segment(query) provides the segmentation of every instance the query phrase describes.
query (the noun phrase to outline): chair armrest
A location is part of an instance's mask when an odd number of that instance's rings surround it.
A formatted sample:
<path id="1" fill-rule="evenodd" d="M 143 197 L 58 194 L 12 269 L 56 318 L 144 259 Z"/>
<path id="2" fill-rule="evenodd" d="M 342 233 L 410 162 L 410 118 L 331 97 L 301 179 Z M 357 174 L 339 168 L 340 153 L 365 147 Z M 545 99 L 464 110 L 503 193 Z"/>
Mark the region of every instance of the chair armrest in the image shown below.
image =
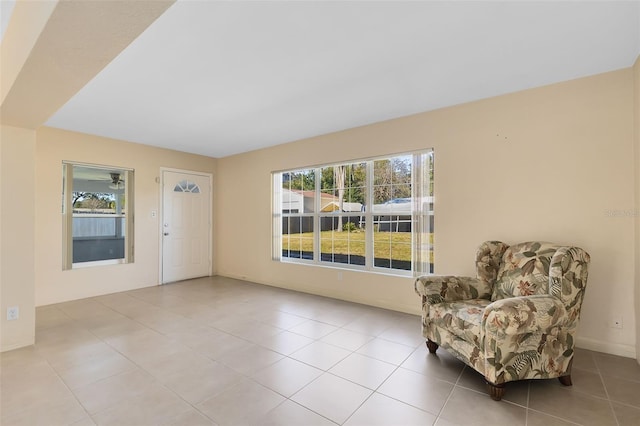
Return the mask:
<path id="1" fill-rule="evenodd" d="M 485 281 L 470 277 L 448 276 L 423 276 L 416 279 L 415 284 L 415 291 L 422 296 L 426 303 L 430 304 L 434 304 L 459 300 L 478 299 L 489 299 L 491 295 L 491 287 L 489 283 Z"/>
<path id="2" fill-rule="evenodd" d="M 554 327 L 566 325 L 569 321 L 569 317 L 563 303 L 559 298 L 548 295 L 534 295 L 502 299 L 494 302 L 486 307 L 483 316 L 481 329 L 486 332 L 498 332 L 510 335 L 529 333 L 548 330 Z"/>
<path id="3" fill-rule="evenodd" d="M 549 270 L 549 294 L 561 298 L 572 321 L 579 318 L 581 305 L 583 300 L 588 276 L 588 268 L 590 261 L 590 257 L 588 253 L 582 249 L 577 247 L 560 247 L 551 259 Z"/>

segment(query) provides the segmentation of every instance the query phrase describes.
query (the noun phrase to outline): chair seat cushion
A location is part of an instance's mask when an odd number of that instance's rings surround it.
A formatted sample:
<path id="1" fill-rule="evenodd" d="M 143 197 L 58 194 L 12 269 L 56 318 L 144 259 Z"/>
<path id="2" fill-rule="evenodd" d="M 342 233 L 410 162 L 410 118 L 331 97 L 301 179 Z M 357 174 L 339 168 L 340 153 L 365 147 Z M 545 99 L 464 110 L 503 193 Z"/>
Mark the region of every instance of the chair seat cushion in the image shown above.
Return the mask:
<path id="1" fill-rule="evenodd" d="M 492 302 L 486 299 L 473 299 L 471 300 L 457 301 L 434 304 L 429 307 L 429 319 L 435 325 L 444 329 L 460 338 L 473 343 L 479 347 L 479 341 L 482 319 L 485 308 Z"/>

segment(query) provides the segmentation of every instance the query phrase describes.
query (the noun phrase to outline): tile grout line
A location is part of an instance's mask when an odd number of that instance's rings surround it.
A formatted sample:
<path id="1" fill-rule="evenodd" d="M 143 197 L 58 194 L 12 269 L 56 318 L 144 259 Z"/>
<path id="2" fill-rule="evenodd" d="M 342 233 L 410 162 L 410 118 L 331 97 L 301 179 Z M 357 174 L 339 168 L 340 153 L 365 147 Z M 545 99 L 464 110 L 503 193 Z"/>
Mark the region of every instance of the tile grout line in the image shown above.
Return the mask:
<path id="1" fill-rule="evenodd" d="M 449 392 L 445 401 L 438 413 L 436 418 L 436 422 L 441 419 L 448 420 L 442 417 L 441 418 L 442 413 L 452 396 L 455 390 L 467 367 L 466 364 L 461 370 L 454 384 Z"/>
<path id="2" fill-rule="evenodd" d="M 50 362 L 48 358 L 42 355 L 43 358 L 49 366 L 55 373 L 58 378 L 73 397 L 74 399 L 83 410 L 92 422 L 97 424 L 94 420 L 93 416 L 77 397 L 76 393 L 72 390 L 59 373 L 59 372 Z M 72 317 L 66 312 L 62 309 L 56 308 L 71 320 L 71 323 L 75 325 L 78 320 Z M 103 341 L 90 331 L 83 327 L 81 327 L 82 330 L 86 330 L 92 335 L 102 342 Z M 36 346 L 36 351 L 39 349 Z M 34 342 L 34 347 L 36 345 Z"/>
<path id="3" fill-rule="evenodd" d="M 342 326 L 331 332 L 314 340 L 314 342 L 321 342 L 342 349 L 350 351 L 350 354 L 335 363 L 326 370 L 321 369 L 322 373 L 313 380 L 294 393 L 293 396 L 320 378 L 324 374 L 328 374 L 332 376 L 349 382 L 366 389 L 371 390 L 371 392 L 365 399 L 345 420 L 343 424 L 347 422 L 378 390 L 401 366 L 413 353 L 417 348 L 415 348 L 397 365 L 363 354 L 356 352 L 373 340 L 379 338 L 379 336 L 373 336 L 352 330 L 346 329 Z M 354 354 L 357 354 L 384 363 L 395 366 L 394 370 L 380 383 L 376 389 L 372 389 L 354 381 L 337 375 L 331 372 L 330 370 L 343 361 Z M 353 350 L 344 348 L 340 346 L 327 342 L 322 341 L 322 339 L 339 330 L 344 330 L 364 335 L 372 338 L 355 349 Z M 287 356 L 289 358 L 295 361 L 301 362 L 314 368 L 319 368 L 303 361 Z M 391 343 L 395 343 L 409 347 L 409 346 L 387 340 L 382 338 L 380 339 Z M 317 413 L 310 408 L 299 405 L 310 410 L 323 417 L 320 413 Z M 419 409 L 403 401 L 398 401 L 402 403 L 413 407 Z M 288 399 L 297 404 L 296 402 L 289 397 Z M 313 342 L 306 346 L 310 346 Z M 390 398 L 395 400 L 395 398 L 388 397 Z M 333 422 L 330 418 L 329 420 Z"/>
<path id="4" fill-rule="evenodd" d="M 400 369 L 402 364 L 412 355 L 416 348 L 412 352 L 403 359 L 394 369 L 371 393 L 347 418 L 343 423 L 343 424 L 347 422 L 374 394 L 379 394 L 397 401 L 412 407 L 428 413 L 428 412 L 405 402 L 378 392 L 378 391 L 389 379 L 394 373 Z M 372 357 L 368 357 L 378 361 L 385 362 Z M 366 387 L 357 383 L 350 381 L 353 383 L 357 384 L 366 388 Z M 352 354 L 357 352 L 353 351 Z M 363 354 L 359 355 L 367 356 Z M 360 348 L 364 346 L 363 344 Z"/>
<path id="5" fill-rule="evenodd" d="M 161 382 L 159 382 L 155 376 L 149 372 L 141 365 L 137 363 L 131 359 L 125 354 L 120 351 L 116 348 L 100 337 L 96 335 L 89 329 L 82 327 L 82 329 L 86 330 L 99 340 L 111 348 L 133 364 L 137 367 L 150 374 L 154 379 L 154 381 L 159 383 L 162 387 L 166 389 L 170 392 L 175 395 L 175 393 L 171 389 L 167 389 Z M 407 347 L 412 349 L 411 353 L 413 353 L 417 347 L 413 348 L 402 343 L 396 342 L 386 339 L 382 338 L 378 336 L 367 335 L 357 331 L 346 329 L 342 327 L 338 327 L 335 331 L 342 329 L 353 332 L 365 335 L 372 338 L 369 341 L 364 343 L 354 350 L 348 350 L 351 352 L 347 357 L 357 352 L 361 348 L 371 341 L 378 338 L 384 341 L 391 343 L 396 344 Z M 106 305 L 100 301 L 95 300 L 95 302 L 99 303 L 114 312 L 120 314 L 129 319 L 139 324 L 146 329 L 157 332 L 159 334 L 169 338 L 163 331 L 156 329 L 149 325 L 142 323 L 135 318 L 122 313 L 116 310 L 110 306 Z M 347 380 L 359 386 L 363 386 L 360 384 L 341 377 L 329 372 L 328 371 L 343 360 L 338 361 L 333 365 L 326 370 L 323 370 L 324 373 L 328 373 L 335 377 L 338 377 L 342 379 Z M 250 343 L 254 343 L 240 336 L 237 336 L 224 330 L 217 329 L 216 327 L 208 326 L 211 328 L 216 329 L 222 332 L 242 339 Z M 131 296 L 145 303 L 148 303 L 157 307 L 163 310 L 166 310 L 166 307 L 158 306 L 145 300 L 135 296 Z M 401 367 L 399 366 L 412 354 L 408 354 L 396 367 L 393 371 L 389 376 L 390 376 Z M 314 342 L 311 342 L 307 345 L 305 347 L 315 342 L 319 341 L 327 335 L 324 335 L 317 338 L 312 338 Z M 365 354 L 359 354 L 361 355 L 378 361 L 387 363 L 386 361 L 379 360 L 376 358 L 369 356 Z M 322 342 L 332 346 L 337 347 L 341 349 L 346 349 L 341 347 L 327 342 Z M 239 373 L 250 380 L 253 380 L 253 378 L 243 373 Z M 187 401 L 184 401 L 191 406 L 199 412 L 196 407 L 192 405 Z M 367 400 L 375 393 L 375 389 L 369 396 Z M 218 362 L 214 358 L 208 358 L 213 361 Z M 308 321 L 318 321 L 313 319 L 308 319 Z M 75 322 L 79 320 L 71 318 Z M 317 379 L 317 378 L 310 382 L 307 386 L 311 383 Z M 288 355 L 282 354 L 286 357 L 290 357 Z M 113 375 L 109 377 L 117 376 L 118 374 Z M 317 368 L 317 367 L 307 364 L 312 367 Z M 267 368 L 270 366 L 266 366 L 263 368 Z M 400 401 L 401 402 L 406 404 L 404 401 Z M 360 408 L 361 404 L 356 410 Z M 177 396 L 182 399 L 178 394 Z M 284 328 L 283 331 L 287 331 Z M 303 361 L 295 360 L 299 362 Z M 256 344 L 260 346 L 257 342 Z M 299 350 L 303 348 L 298 348 Z M 294 359 L 293 357 L 289 359 Z M 99 380 L 95 382 L 102 381 Z M 390 326 L 386 328 L 390 328 Z M 266 348 L 270 350 L 272 349 Z M 273 351 L 277 353 L 277 351 Z M 388 363 L 392 365 L 394 364 Z M 292 400 L 294 403 L 296 402 Z M 304 407 L 308 409 L 310 408 Z M 209 417 L 205 415 L 207 418 Z M 307 336 L 301 335 L 307 337 Z"/>
<path id="6" fill-rule="evenodd" d="M 67 390 L 89 418 L 93 421 L 93 417 L 84 406 L 78 399 L 76 395 L 69 387 L 62 377 L 60 375 L 58 371 L 50 362 L 44 355 L 40 355 L 53 372 L 57 378 Z M 24 413 L 28 411 L 28 408 L 17 413 L 14 413 L 14 415 Z M 37 353 L 38 349 L 35 348 Z M 74 321 L 76 320 L 71 319 Z M 82 419 L 78 420 L 79 421 Z"/>
<path id="7" fill-rule="evenodd" d="M 602 384 L 611 413 L 615 421 L 617 426 L 621 426 L 613 406 L 613 403 L 610 397 L 600 366 L 596 359 L 596 357 L 592 354 L 590 354 L 592 358 L 598 372 L 598 375 Z"/>
<path id="8" fill-rule="evenodd" d="M 362 407 L 366 402 L 370 400 L 375 393 L 379 393 L 378 390 L 395 374 L 402 368 L 415 373 L 422 374 L 417 371 L 402 366 L 412 355 L 419 346 L 413 348 L 412 352 L 407 356 L 398 364 L 388 362 L 363 353 L 356 352 L 371 341 L 375 339 L 403 346 L 412 347 L 400 342 L 381 337 L 386 331 L 373 336 L 371 340 L 362 344 L 356 349 L 347 348 L 327 342 L 322 342 L 331 346 L 335 346 L 350 353 L 325 370 L 321 370 L 321 374 L 310 382 L 305 385 L 300 389 L 295 392 L 292 396 L 299 392 L 302 389 L 315 381 L 324 374 L 328 373 L 333 376 L 337 377 L 368 389 L 372 389 L 358 383 L 340 376 L 329 371 L 345 359 L 355 354 L 358 354 L 365 357 L 385 363 L 389 364 L 394 366 L 393 370 L 385 378 L 347 418 L 344 422 L 348 422 Z M 185 400 L 180 395 L 168 388 L 160 378 L 163 377 L 160 373 L 154 374 L 144 368 L 115 347 L 95 334 L 94 329 L 86 328 L 89 326 L 78 326 L 83 322 L 85 318 L 76 319 L 75 317 L 70 317 L 65 310 L 57 307 L 55 308 L 63 314 L 64 318 L 70 319 L 69 325 L 71 326 L 70 331 L 74 331 L 73 327 L 77 326 L 80 330 L 86 331 L 97 339 L 97 341 L 101 342 L 128 361 L 134 366 L 147 374 L 154 379 L 152 383 L 158 384 L 161 388 L 166 390 L 193 409 L 195 413 L 199 413 L 205 418 L 211 418 L 202 412 L 194 405 Z M 157 308 L 163 312 L 172 312 L 186 320 L 193 321 L 205 327 L 213 329 L 256 345 L 259 347 L 263 347 L 260 343 L 254 342 L 255 339 L 248 339 L 228 332 L 209 325 L 204 321 L 200 319 L 194 319 L 185 315 L 185 313 L 173 312 L 171 308 L 164 307 L 156 304 L 157 303 L 163 303 L 157 296 L 161 297 L 166 292 L 160 292 L 154 293 L 151 289 L 155 289 L 155 287 L 151 287 L 148 292 L 129 296 L 144 303 Z M 596 362 L 595 356 L 591 354 L 593 360 L 595 364 L 597 373 L 603 388 L 605 397 L 603 398 L 591 395 L 585 391 L 584 394 L 600 399 L 606 399 L 608 402 L 608 410 L 613 417 L 616 424 L 621 425 L 616 415 L 614 407 L 614 403 L 631 408 L 638 409 L 638 407 L 630 404 L 622 403 L 612 400 L 605 382 L 605 376 L 601 367 L 600 363 Z M 102 301 L 94 300 L 96 302 L 106 307 L 111 311 L 115 312 L 132 321 L 140 325 L 146 330 L 152 331 L 165 338 L 173 340 L 166 332 L 166 328 L 162 323 L 158 323 L 154 320 L 152 325 L 148 325 L 141 322 L 118 311 L 110 306 L 104 304 Z M 56 376 L 62 382 L 66 389 L 70 392 L 89 418 L 93 420 L 93 415 L 90 414 L 79 401 L 74 391 L 71 390 L 58 371 L 59 369 L 54 368 L 49 359 L 55 362 L 57 358 L 55 358 L 57 352 L 53 352 L 46 357 L 41 354 L 45 352 L 40 352 L 40 356 L 46 363 L 46 364 Z M 530 408 L 533 393 L 531 382 L 527 387 L 525 411 L 525 426 L 533 420 L 529 414 L 537 413 L 554 418 L 563 420 L 573 424 L 578 424 L 572 421 L 567 420 L 545 412 Z M 458 375 L 452 388 L 449 392 L 445 401 L 441 407 L 436 418 L 436 422 L 440 419 L 447 420 L 441 417 L 447 404 L 452 403 L 451 399 L 456 387 L 467 389 L 466 387 L 461 385 L 463 376 L 467 368 L 465 365 Z M 267 308 L 271 313 L 272 305 L 276 311 L 277 303 L 271 300 L 271 293 L 261 293 L 260 296 L 250 297 L 246 293 L 242 287 L 242 291 L 238 298 L 243 300 L 243 303 L 249 306 L 257 300 L 261 298 L 263 294 L 267 295 Z M 344 330 L 365 335 L 361 331 L 344 328 L 346 326 L 336 326 L 332 324 L 312 318 L 304 318 L 308 321 L 316 321 L 320 323 L 331 325 L 338 328 L 332 332 L 318 338 L 312 338 L 310 342 L 292 352 L 292 354 L 315 342 L 320 341 L 332 333 L 339 330 Z M 75 305 L 69 305 L 70 313 L 78 314 L 74 316 L 85 316 L 85 312 L 89 306 Z M 201 353 L 192 347 L 181 343 L 181 340 L 175 340 L 187 349 L 208 359 L 214 362 L 219 362 L 216 359 Z M 269 412 L 280 406 L 286 401 L 290 401 L 297 405 L 315 413 L 315 412 L 309 408 L 294 401 L 289 397 L 279 394 L 284 397 L 283 401 L 275 407 L 268 411 Z M 287 358 L 315 368 L 316 367 L 291 357 L 276 350 L 266 347 L 263 348 L 282 355 L 283 359 Z M 246 373 L 237 372 L 242 376 L 278 394 L 275 390 L 258 382 L 251 377 L 248 372 Z M 432 414 L 404 401 L 393 398 L 383 394 L 379 394 L 394 400 L 427 413 Z M 205 287 L 198 286 L 188 288 L 196 290 L 209 300 L 207 292 L 204 291 Z M 188 293 L 185 293 L 185 297 L 189 295 L 189 298 L 182 298 L 183 300 L 188 301 L 195 298 L 196 291 Z M 302 297 L 300 300 L 291 301 L 292 305 L 300 303 L 300 306 L 308 302 Z M 48 334 L 48 340 L 44 342 L 48 345 L 49 341 L 56 343 L 56 341 L 50 338 L 55 337 L 55 333 Z M 121 374 L 125 374 L 127 372 L 121 372 L 91 383 L 96 383 L 101 381 Z M 319 304 L 317 310 L 314 304 L 311 311 L 322 310 L 324 304 Z M 268 368 L 279 361 L 276 361 L 265 366 L 262 366 L 258 371 Z M 604 414 L 607 410 L 607 405 L 603 404 L 601 412 Z M 44 323 L 45 327 L 40 330 L 45 331 L 54 327 L 46 327 L 48 323 Z M 166 420 L 170 420 L 170 418 L 176 417 L 176 414 L 169 414 Z M 299 315 L 289 312 L 277 310 L 290 315 L 300 316 Z M 156 300 L 154 303 L 149 302 L 143 298 Z M 477 393 L 483 394 L 484 393 L 473 389 L 468 389 Z M 167 296 L 175 296 L 180 298 L 181 296 L 172 293 Z M 78 341 L 82 340 L 82 335 L 78 333 Z M 504 401 L 516 406 L 520 406 L 510 401 Z M 390 325 L 384 330 L 388 330 L 394 326 Z M 224 287 L 226 298 L 227 292 L 227 286 Z M 51 323 L 55 323 L 56 318 L 52 318 Z M 347 325 L 359 320 L 356 319 L 347 324 Z M 64 325 L 61 325 L 61 331 L 64 331 Z M 326 418 L 326 417 L 316 412 L 320 417 Z M 289 331 L 289 329 L 285 328 L 281 331 Z M 232 297 L 229 297 L 230 302 L 234 300 Z M 105 302 L 110 302 L 111 300 L 105 299 Z M 393 325 L 399 321 L 392 321 Z M 96 356 L 90 354 L 91 359 Z M 575 391 L 579 394 L 583 394 L 583 392 Z M 122 294 L 127 294 L 127 291 L 123 291 Z M 112 300 L 117 303 L 117 298 Z M 385 325 L 383 320 L 380 325 Z M 156 329 L 156 326 L 164 330 Z M 137 289 L 136 291 L 148 289 Z M 60 369 L 61 372 L 67 369 Z M 336 311 L 340 314 L 340 309 Z M 73 358 L 68 360 L 73 362 Z M 335 423 L 330 418 L 328 420 Z M 168 322 L 167 327 L 171 326 Z M 137 351 L 134 355 L 137 357 Z M 140 358 L 143 363 L 144 359 Z M 400 333 L 403 330 L 399 329 Z M 281 328 L 277 326 L 275 328 Z M 402 334 L 404 337 L 406 334 Z M 224 365 L 222 362 L 220 365 Z M 607 366 L 603 364 L 605 368 Z M 93 298 L 88 299 L 93 300 Z M 105 313 L 105 318 L 107 317 Z M 608 378 L 611 376 L 606 376 Z"/>
<path id="9" fill-rule="evenodd" d="M 214 420 L 201 411 L 195 406 L 161 382 L 157 377 L 142 366 L 105 340 L 94 334 L 92 330 L 83 328 L 95 337 L 141 370 L 153 378 L 152 384 L 156 384 L 184 402 L 206 418 L 214 422 Z M 99 301 L 95 301 L 119 314 L 124 315 L 124 316 L 148 329 L 155 331 L 164 336 L 167 337 L 165 334 L 155 330 L 145 324 L 140 323 L 135 319 L 127 316 L 106 305 L 103 304 Z M 91 419 L 95 422 L 94 416 L 99 414 L 114 407 L 123 401 L 119 401 L 113 405 L 97 412 L 93 415 L 88 412 L 82 403 L 78 399 L 78 402 L 89 415 Z M 109 379 L 119 375 L 126 374 L 130 372 L 121 372 L 95 381 L 87 385 L 89 385 Z M 73 394 L 76 399 L 77 398 L 73 390 L 69 389 Z M 141 395 L 137 395 L 133 398 L 140 396 Z"/>
<path id="10" fill-rule="evenodd" d="M 551 417 L 555 419 L 561 420 L 563 422 L 569 423 L 573 425 L 580 426 L 585 426 L 581 423 L 577 423 L 571 420 L 564 418 L 558 416 L 553 414 L 535 409 L 527 409 L 533 412 L 541 414 L 545 416 Z"/>

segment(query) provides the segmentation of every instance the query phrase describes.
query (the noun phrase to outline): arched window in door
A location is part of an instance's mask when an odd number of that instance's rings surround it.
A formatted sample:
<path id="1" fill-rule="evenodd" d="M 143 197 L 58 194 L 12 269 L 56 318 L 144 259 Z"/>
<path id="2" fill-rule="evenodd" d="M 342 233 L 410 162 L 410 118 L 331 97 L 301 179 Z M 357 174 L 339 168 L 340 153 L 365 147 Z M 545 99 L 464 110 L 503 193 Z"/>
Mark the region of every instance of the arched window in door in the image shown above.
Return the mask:
<path id="1" fill-rule="evenodd" d="M 200 189 L 198 185 L 196 183 L 186 180 L 182 180 L 176 184 L 174 188 L 174 192 L 196 193 L 200 193 Z"/>

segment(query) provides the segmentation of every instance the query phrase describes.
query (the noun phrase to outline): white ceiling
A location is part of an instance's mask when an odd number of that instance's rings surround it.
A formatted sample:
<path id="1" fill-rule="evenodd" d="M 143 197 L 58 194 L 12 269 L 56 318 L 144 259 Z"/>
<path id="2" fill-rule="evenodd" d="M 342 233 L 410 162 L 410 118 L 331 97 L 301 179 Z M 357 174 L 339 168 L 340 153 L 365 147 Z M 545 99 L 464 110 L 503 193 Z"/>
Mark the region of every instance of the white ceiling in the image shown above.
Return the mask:
<path id="1" fill-rule="evenodd" d="M 364 1 L 232 2 L 182 0 L 178 1 L 46 123 L 50 126 L 217 157 L 229 155 L 438 108 L 631 66 L 640 52 L 640 1 L 570 2 L 436 2 Z"/>

